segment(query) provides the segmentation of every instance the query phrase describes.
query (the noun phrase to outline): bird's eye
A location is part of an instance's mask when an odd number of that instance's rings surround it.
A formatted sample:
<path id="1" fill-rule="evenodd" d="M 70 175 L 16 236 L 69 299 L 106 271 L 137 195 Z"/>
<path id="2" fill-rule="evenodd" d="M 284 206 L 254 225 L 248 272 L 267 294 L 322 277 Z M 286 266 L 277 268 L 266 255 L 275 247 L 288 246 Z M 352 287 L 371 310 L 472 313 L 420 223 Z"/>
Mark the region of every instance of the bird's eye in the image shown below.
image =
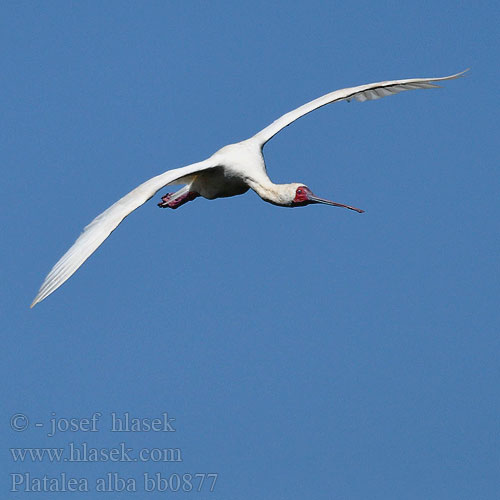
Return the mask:
<path id="1" fill-rule="evenodd" d="M 300 188 L 298 189 L 297 190 L 297 194 L 302 194 L 303 192 L 304 191 Z"/>

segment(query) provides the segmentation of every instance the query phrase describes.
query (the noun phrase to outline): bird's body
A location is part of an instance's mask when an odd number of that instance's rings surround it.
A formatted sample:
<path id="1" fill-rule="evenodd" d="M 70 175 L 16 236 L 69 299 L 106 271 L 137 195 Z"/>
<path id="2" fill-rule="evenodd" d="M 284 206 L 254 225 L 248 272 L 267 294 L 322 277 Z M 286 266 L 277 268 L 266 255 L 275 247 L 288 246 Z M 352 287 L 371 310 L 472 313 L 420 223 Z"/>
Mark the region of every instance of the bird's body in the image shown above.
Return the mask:
<path id="1" fill-rule="evenodd" d="M 216 164 L 221 166 L 215 168 L 210 171 L 202 172 L 192 185 L 193 190 L 199 192 L 200 195 L 210 200 L 222 197 L 228 197 L 246 193 L 250 187 L 247 181 L 248 178 L 263 179 L 267 177 L 264 160 L 261 149 L 254 143 L 247 141 L 242 142 L 225 146 L 218 151 L 211 157 Z"/>
<path id="2" fill-rule="evenodd" d="M 303 183 L 274 184 L 268 176 L 262 150 L 265 144 L 281 130 L 299 118 L 320 107 L 336 101 L 354 99 L 361 102 L 376 99 L 406 90 L 437 87 L 435 82 L 457 78 L 465 72 L 450 76 L 438 78 L 422 78 L 379 82 L 335 91 L 312 101 L 284 115 L 249 139 L 223 147 L 206 160 L 191 165 L 167 171 L 145 182 L 119 200 L 91 222 L 73 245 L 56 264 L 47 276 L 31 306 L 41 301 L 53 292 L 73 274 L 121 222 L 124 218 L 155 195 L 157 191 L 168 185 L 184 185 L 180 190 L 163 196 L 159 206 L 165 208 L 176 208 L 200 196 L 210 200 L 243 194 L 250 189 L 254 190 L 264 201 L 284 207 L 293 207 L 319 203 L 346 208 L 359 212 L 364 212 L 357 208 L 317 197 Z"/>
<path id="3" fill-rule="evenodd" d="M 235 196 L 246 193 L 250 188 L 257 192 L 264 201 L 284 206 L 292 205 L 293 197 L 283 191 L 285 186 L 293 186 L 286 184 L 274 184 L 268 176 L 261 146 L 258 142 L 249 139 L 241 142 L 224 146 L 208 159 L 216 166 L 207 169 L 192 177 L 189 185 L 189 191 L 210 200 L 218 198 Z M 176 197 L 178 193 L 173 193 L 172 200 Z M 186 187 L 179 191 L 184 191 Z"/>

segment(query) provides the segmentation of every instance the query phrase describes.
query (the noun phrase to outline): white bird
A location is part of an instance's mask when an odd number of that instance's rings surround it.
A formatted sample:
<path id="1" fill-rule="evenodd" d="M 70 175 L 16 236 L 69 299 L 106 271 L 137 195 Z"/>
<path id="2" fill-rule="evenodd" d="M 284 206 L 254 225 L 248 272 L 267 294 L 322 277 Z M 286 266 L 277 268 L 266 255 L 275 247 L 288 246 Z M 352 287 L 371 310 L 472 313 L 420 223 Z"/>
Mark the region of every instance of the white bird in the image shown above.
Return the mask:
<path id="1" fill-rule="evenodd" d="M 338 90 L 311 101 L 282 116 L 249 139 L 223 147 L 206 160 L 183 167 L 170 170 L 145 182 L 119 200 L 98 216 L 87 226 L 73 245 L 55 265 L 47 276 L 33 302 L 31 307 L 43 300 L 65 282 L 73 274 L 104 241 L 126 216 L 150 199 L 163 187 L 174 184 L 184 184 L 180 190 L 162 196 L 159 207 L 175 209 L 199 196 L 209 199 L 239 195 L 247 192 L 250 187 L 265 201 L 279 206 L 294 207 L 318 203 L 345 208 L 362 213 L 364 210 L 318 197 L 303 183 L 275 184 L 268 177 L 262 151 L 265 144 L 276 134 L 299 118 L 318 108 L 337 101 L 354 99 L 360 102 L 373 100 L 407 90 L 435 88 L 439 87 L 435 82 L 454 79 L 462 76 L 465 71 L 454 75 L 437 78 L 420 78 L 386 81 Z"/>

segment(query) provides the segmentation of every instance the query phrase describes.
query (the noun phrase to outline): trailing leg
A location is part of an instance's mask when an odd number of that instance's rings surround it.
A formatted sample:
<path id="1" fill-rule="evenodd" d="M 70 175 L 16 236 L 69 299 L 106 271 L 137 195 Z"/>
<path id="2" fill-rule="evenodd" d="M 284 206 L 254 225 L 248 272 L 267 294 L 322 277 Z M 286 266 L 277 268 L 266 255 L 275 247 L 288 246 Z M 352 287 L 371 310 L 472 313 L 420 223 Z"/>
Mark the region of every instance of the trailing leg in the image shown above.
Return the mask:
<path id="1" fill-rule="evenodd" d="M 158 205 L 159 207 L 164 208 L 170 208 L 175 209 L 190 201 L 191 201 L 200 196 L 197 192 L 193 191 L 189 191 L 189 186 L 185 186 L 185 187 L 178 191 L 174 193 L 167 193 L 161 198 L 162 200 Z"/>

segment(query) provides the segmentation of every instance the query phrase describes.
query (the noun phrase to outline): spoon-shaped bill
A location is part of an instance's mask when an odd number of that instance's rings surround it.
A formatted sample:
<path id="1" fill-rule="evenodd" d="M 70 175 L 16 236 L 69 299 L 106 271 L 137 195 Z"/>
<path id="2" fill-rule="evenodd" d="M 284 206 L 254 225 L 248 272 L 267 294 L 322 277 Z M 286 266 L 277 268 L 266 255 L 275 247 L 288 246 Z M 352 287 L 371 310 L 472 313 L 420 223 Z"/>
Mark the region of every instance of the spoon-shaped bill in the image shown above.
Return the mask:
<path id="1" fill-rule="evenodd" d="M 314 195 L 310 195 L 309 200 L 314 203 L 319 203 L 349 209 L 355 211 L 359 213 L 363 213 L 365 211 L 364 210 L 351 206 L 331 201 L 326 199 L 320 198 Z"/>

